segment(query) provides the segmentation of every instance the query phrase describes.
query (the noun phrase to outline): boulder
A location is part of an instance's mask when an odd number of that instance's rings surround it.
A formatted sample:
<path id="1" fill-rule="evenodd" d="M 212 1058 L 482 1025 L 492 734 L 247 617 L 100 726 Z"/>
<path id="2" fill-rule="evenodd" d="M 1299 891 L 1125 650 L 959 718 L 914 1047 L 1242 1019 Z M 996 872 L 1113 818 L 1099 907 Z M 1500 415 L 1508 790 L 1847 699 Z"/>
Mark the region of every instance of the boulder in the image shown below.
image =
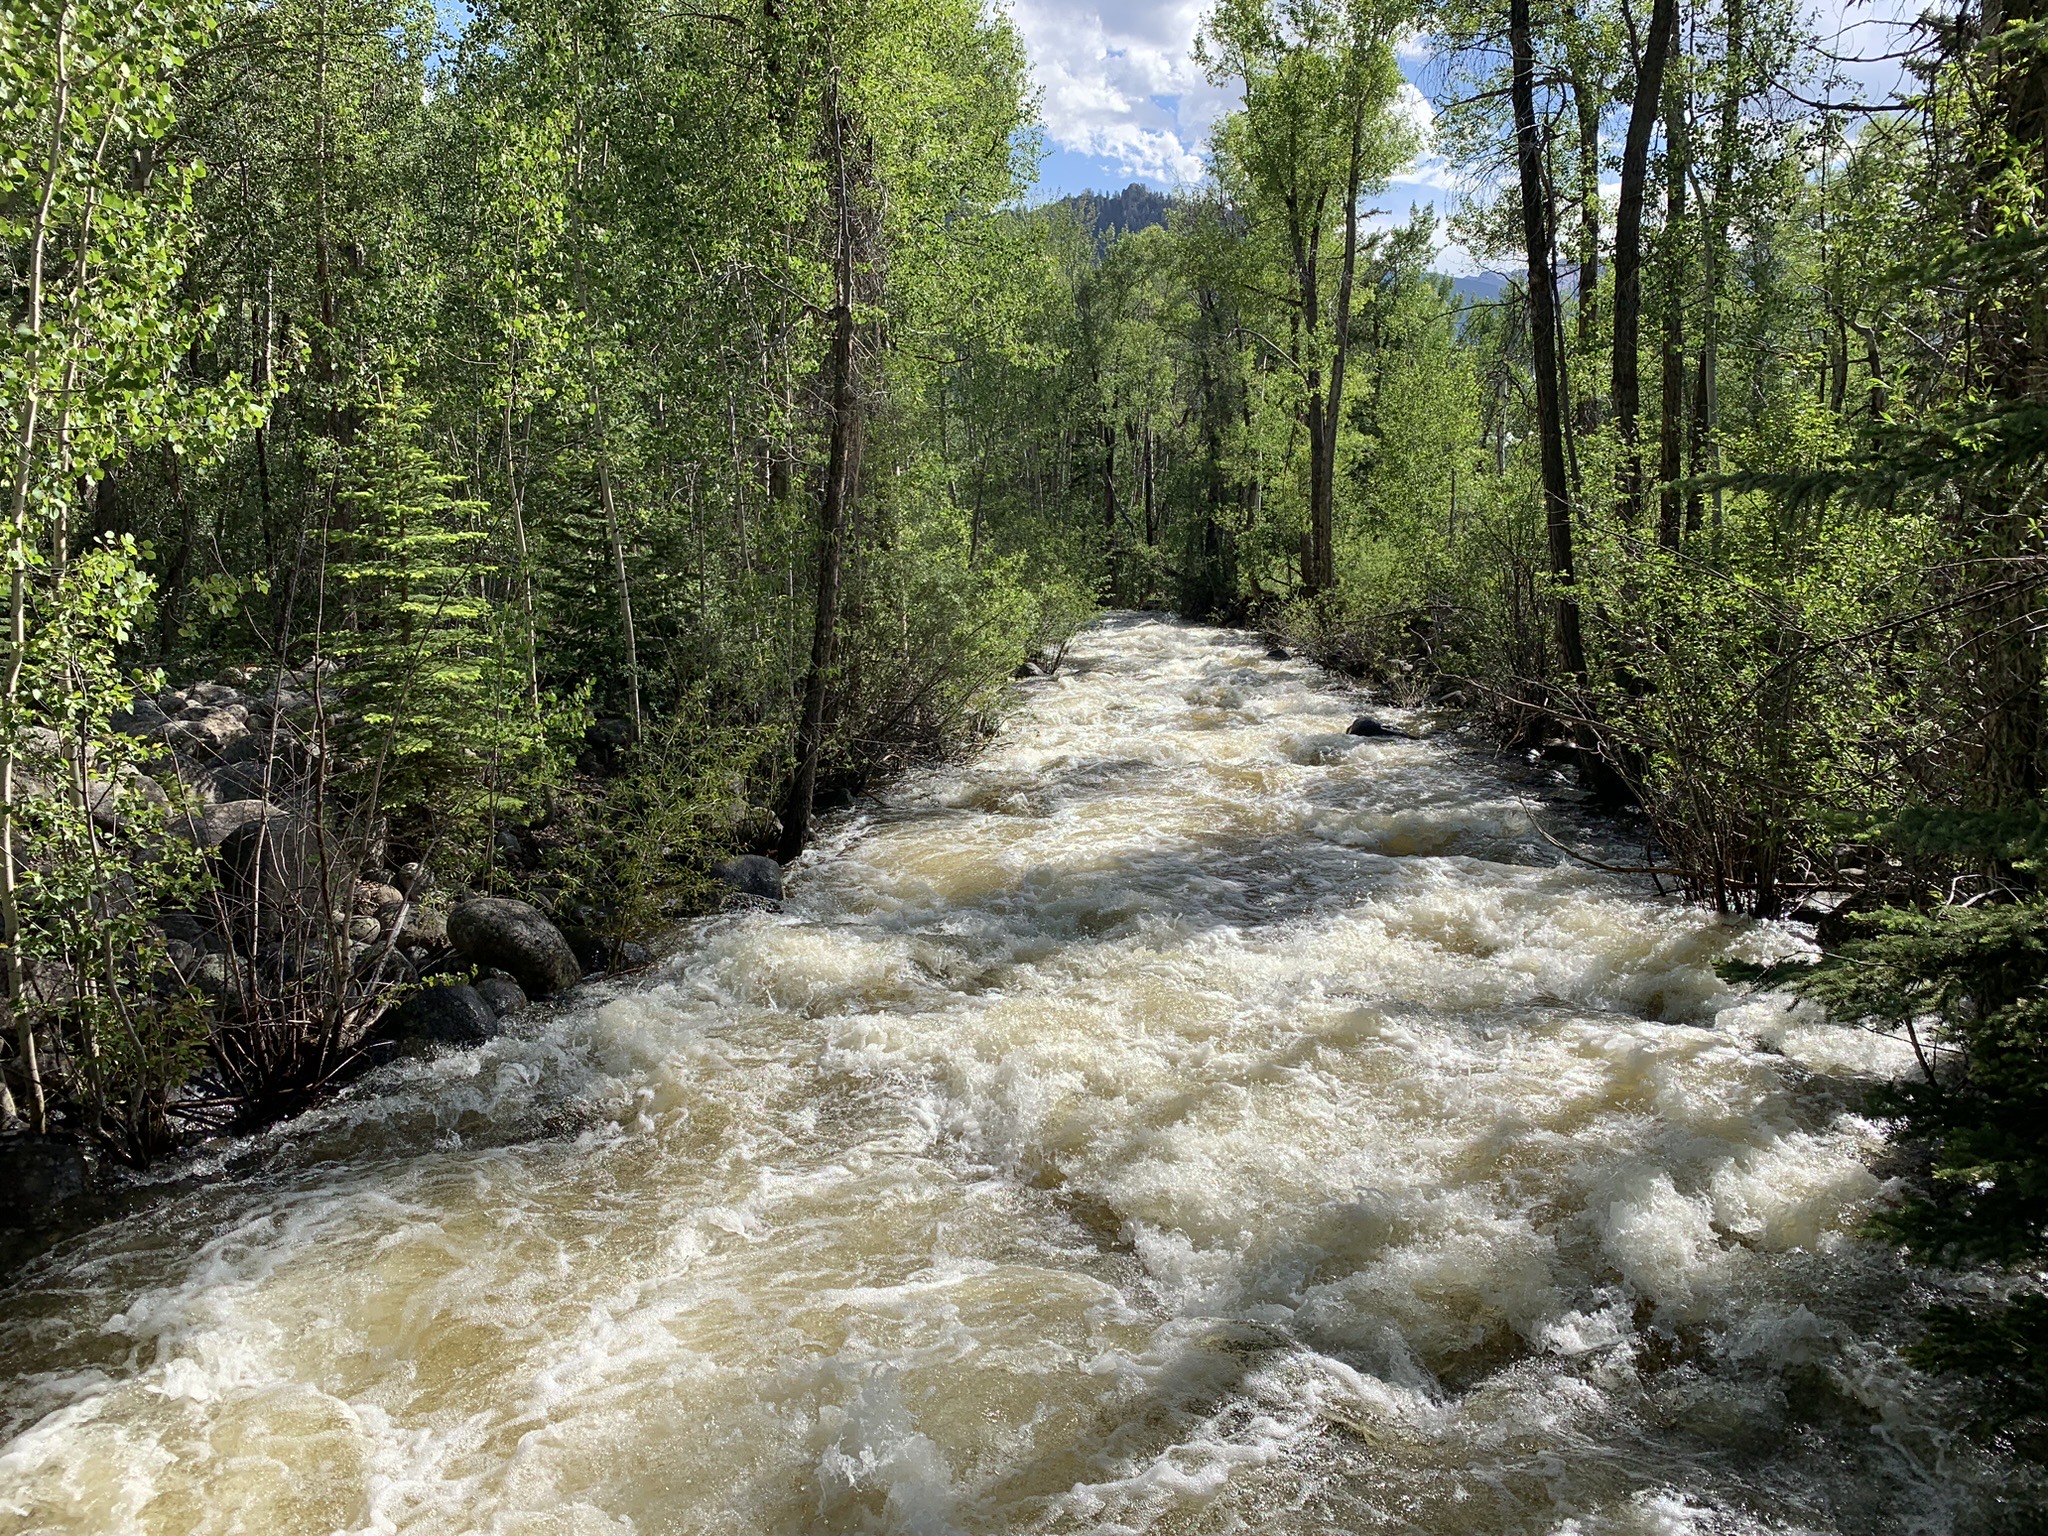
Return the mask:
<path id="1" fill-rule="evenodd" d="M 195 717 L 190 711 L 167 723 L 162 729 L 163 740 L 180 756 L 207 762 L 217 761 L 229 746 L 249 733 L 245 710 L 239 715 L 227 709 L 211 709 Z"/>
<path id="2" fill-rule="evenodd" d="M 460 957 L 476 965 L 498 967 L 510 973 L 529 996 L 542 999 L 579 981 L 584 970 L 565 936 L 547 917 L 528 903 L 506 898 L 484 897 L 464 901 L 448 913 L 447 930 L 450 942 Z"/>
<path id="3" fill-rule="evenodd" d="M 273 772 L 262 759 L 243 759 L 204 770 L 192 778 L 191 785 L 203 805 L 220 805 L 249 800 L 261 801 L 280 788 L 281 773 Z"/>
<path id="4" fill-rule="evenodd" d="M 1347 729 L 1346 734 L 1361 737 L 1390 737 L 1400 734 L 1369 715 L 1355 718 Z"/>
<path id="5" fill-rule="evenodd" d="M 449 946 L 447 914 L 439 911 L 423 911 L 416 908 L 407 914 L 401 935 L 403 943 L 409 947 L 419 947 L 438 950 Z"/>
<path id="6" fill-rule="evenodd" d="M 750 854 L 723 861 L 713 868 L 712 873 L 715 879 L 741 894 L 778 901 L 784 894 L 782 865 L 766 855 Z"/>
<path id="7" fill-rule="evenodd" d="M 350 919 L 348 933 L 352 942 L 366 945 L 373 944 L 382 934 L 382 926 L 375 916 L 361 916 Z"/>
<path id="8" fill-rule="evenodd" d="M 474 986 L 458 985 L 423 986 L 382 1017 L 372 1033 L 381 1040 L 462 1047 L 479 1045 L 501 1033 L 496 1014 Z"/>
<path id="9" fill-rule="evenodd" d="M 124 766 L 118 778 L 112 780 L 88 779 L 86 789 L 87 807 L 92 820 L 106 832 L 120 832 L 127 829 L 131 816 L 146 806 L 160 808 L 169 806 L 169 796 L 161 785 L 131 767 Z"/>
<path id="10" fill-rule="evenodd" d="M 1037 662 L 1033 660 L 1026 660 L 1013 671 L 1013 678 L 1020 680 L 1025 680 L 1041 678 L 1047 675 L 1044 668 Z"/>
<path id="11" fill-rule="evenodd" d="M 498 1018 L 502 1018 L 518 1012 L 528 1006 L 528 998 L 517 982 L 508 978 L 493 976 L 480 981 L 474 989 Z"/>
<path id="12" fill-rule="evenodd" d="M 177 818 L 178 827 L 201 849 L 218 849 L 235 833 L 248 824 L 268 819 L 282 818 L 287 814 L 269 802 L 256 798 L 246 798 L 217 803 L 196 814 L 187 814 Z"/>
<path id="13" fill-rule="evenodd" d="M 1283 646 L 1276 643 L 1269 645 L 1265 652 L 1265 659 L 1273 661 L 1288 661 L 1293 659 L 1292 653 Z"/>
<path id="14" fill-rule="evenodd" d="M 168 719 L 166 712 L 151 699 L 141 698 L 136 701 L 131 709 L 114 713 L 110 722 L 113 729 L 120 733 L 137 737 L 148 737 L 159 731 Z"/>
<path id="15" fill-rule="evenodd" d="M 15 1134 L 0 1136 L 0 1228 L 25 1228 L 35 1225 L 58 1206 L 85 1193 L 89 1177 L 83 1149 L 78 1143 L 57 1137 Z"/>
<path id="16" fill-rule="evenodd" d="M 256 812 L 221 839 L 217 849 L 220 860 L 220 887 L 232 910 L 257 915 L 265 933 L 325 920 L 334 903 L 322 886 L 317 828 L 301 816 L 260 806 Z"/>

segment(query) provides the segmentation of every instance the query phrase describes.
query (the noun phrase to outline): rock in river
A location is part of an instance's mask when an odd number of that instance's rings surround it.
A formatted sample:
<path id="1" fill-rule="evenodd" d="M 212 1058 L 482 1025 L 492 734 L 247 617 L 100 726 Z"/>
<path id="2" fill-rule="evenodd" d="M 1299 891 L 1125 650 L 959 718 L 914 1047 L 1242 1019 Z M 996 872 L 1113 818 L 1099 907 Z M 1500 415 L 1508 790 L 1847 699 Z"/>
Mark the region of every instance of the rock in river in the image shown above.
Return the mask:
<path id="1" fill-rule="evenodd" d="M 488 977 L 477 984 L 476 991 L 496 1015 L 502 1018 L 522 1010 L 529 1003 L 525 993 L 515 981 L 502 977 Z"/>
<path id="2" fill-rule="evenodd" d="M 779 900 L 783 895 L 783 867 L 774 859 L 764 855 L 750 854 L 723 861 L 711 871 L 716 879 L 741 894 L 769 899 Z"/>
<path id="3" fill-rule="evenodd" d="M 85 1192 L 87 1184 L 87 1169 L 82 1148 L 75 1142 L 60 1137 L 19 1134 L 0 1136 L 0 1228 L 33 1226 L 58 1205 Z"/>
<path id="4" fill-rule="evenodd" d="M 449 912 L 447 927 L 450 943 L 461 958 L 478 966 L 499 968 L 511 974 L 529 997 L 544 998 L 581 980 L 583 968 L 562 932 L 537 909 L 523 902 L 505 898 L 483 897 L 465 901 Z"/>
<path id="5" fill-rule="evenodd" d="M 420 988 L 380 1020 L 374 1032 L 378 1039 L 469 1047 L 486 1042 L 501 1033 L 497 1015 L 476 988 L 466 985 L 442 985 Z"/>

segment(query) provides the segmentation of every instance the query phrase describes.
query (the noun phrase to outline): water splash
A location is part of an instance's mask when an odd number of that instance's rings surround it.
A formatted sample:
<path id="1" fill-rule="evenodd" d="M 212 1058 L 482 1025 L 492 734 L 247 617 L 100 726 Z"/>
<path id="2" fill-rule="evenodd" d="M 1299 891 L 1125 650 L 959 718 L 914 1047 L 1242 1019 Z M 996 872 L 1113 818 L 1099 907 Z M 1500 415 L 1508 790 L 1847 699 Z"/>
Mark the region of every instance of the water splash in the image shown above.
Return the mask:
<path id="1" fill-rule="evenodd" d="M 1505 780 L 1455 743 L 1344 735 L 1356 701 L 1304 663 L 1269 661 L 1247 636 L 1128 617 L 1094 629 L 978 762 L 929 775 L 831 829 L 783 908 L 704 922 L 654 980 L 600 987 L 479 1052 L 394 1067 L 339 1102 L 237 1149 L 239 1174 L 78 1238 L 25 1274 L 0 1305 L 0 1531 L 13 1532 L 1312 1532 L 1688 1533 L 1972 1530 L 2036 1490 L 1953 1434 L 1943 1398 L 1896 1357 L 1916 1278 L 1853 1231 L 1882 1191 L 1877 1130 L 1854 1112 L 1871 1078 L 1899 1068 L 1884 1042 L 1722 988 L 1713 961 L 1785 954 L 1798 934 L 1675 908 L 1627 879 L 1561 866 Z"/>

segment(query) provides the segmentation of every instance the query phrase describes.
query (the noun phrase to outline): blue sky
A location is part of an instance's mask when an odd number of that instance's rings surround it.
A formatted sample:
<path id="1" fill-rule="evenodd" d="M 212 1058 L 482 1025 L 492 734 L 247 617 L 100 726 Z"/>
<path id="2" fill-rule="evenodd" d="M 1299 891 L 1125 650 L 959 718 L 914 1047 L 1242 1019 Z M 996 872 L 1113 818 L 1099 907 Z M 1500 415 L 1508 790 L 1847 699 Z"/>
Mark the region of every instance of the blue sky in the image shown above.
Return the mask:
<path id="1" fill-rule="evenodd" d="M 1086 189 L 1115 191 L 1137 180 L 1167 191 L 1201 179 L 1203 146 L 1210 125 L 1236 103 L 1232 92 L 1209 84 L 1191 56 L 1191 46 L 1211 0 L 1010 0 L 1007 8 L 1029 52 L 1045 125 L 1047 151 L 1036 197 L 1055 197 Z M 1863 91 L 1884 91 L 1897 77 L 1897 65 L 1880 57 L 1899 48 L 1903 21 L 1917 15 L 1925 0 L 1815 0 L 1811 9 L 1829 52 L 1847 60 L 1840 67 L 1847 82 Z M 1448 212 L 1458 196 L 1455 176 L 1442 160 L 1426 152 L 1374 202 L 1403 218 L 1412 204 L 1426 203 Z M 1418 42 L 1400 51 L 1410 86 L 1406 107 L 1424 125 L 1431 115 L 1430 96 L 1440 87 L 1428 48 Z"/>

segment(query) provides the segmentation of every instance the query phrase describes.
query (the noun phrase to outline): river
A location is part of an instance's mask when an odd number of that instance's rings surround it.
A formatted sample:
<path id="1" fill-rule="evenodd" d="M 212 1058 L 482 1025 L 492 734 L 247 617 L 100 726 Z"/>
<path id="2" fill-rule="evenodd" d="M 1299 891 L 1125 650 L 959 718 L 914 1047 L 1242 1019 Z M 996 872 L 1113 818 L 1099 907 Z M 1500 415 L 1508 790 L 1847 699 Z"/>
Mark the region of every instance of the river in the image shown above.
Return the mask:
<path id="1" fill-rule="evenodd" d="M 1956 1433 L 1956 1406 L 1896 1354 L 1926 1284 L 1855 1228 L 1883 1191 L 1880 1135 L 1857 1111 L 1874 1076 L 1898 1068 L 1889 1043 L 1723 987 L 1713 962 L 1786 953 L 1797 933 L 1680 908 L 1635 879 L 1570 865 L 1535 832 L 1510 780 L 1458 741 L 1347 737 L 1357 697 L 1242 634 L 1123 616 L 1088 631 L 975 762 L 928 773 L 829 825 L 782 906 L 708 919 L 651 975 L 597 985 L 480 1051 L 391 1066 L 335 1103 L 220 1154 L 224 1172 L 66 1242 L 0 1292 L 0 1532 L 114 1533 L 904 1533 L 1107 1532 L 1753 1533 L 1982 1531 L 2026 1494 L 2012 1471 Z"/>

